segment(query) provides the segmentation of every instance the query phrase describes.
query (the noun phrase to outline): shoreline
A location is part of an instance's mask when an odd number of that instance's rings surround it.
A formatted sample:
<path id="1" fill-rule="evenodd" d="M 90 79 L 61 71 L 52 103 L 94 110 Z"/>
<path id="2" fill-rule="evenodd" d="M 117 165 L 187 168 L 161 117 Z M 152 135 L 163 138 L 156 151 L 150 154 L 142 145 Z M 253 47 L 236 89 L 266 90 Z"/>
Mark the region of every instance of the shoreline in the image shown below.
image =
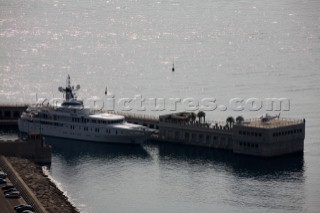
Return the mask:
<path id="1" fill-rule="evenodd" d="M 41 166 L 42 172 L 44 176 L 45 177 L 60 191 L 65 198 L 67 202 L 69 202 L 71 206 L 73 206 L 78 213 L 82 213 L 80 211 L 80 209 L 78 209 L 72 199 L 68 195 L 59 184 L 51 175 L 49 172 L 49 168 L 48 170 L 47 166 Z"/>
<path id="2" fill-rule="evenodd" d="M 75 207 L 75 206 L 65 194 L 57 185 L 50 175 L 44 173 L 43 166 L 39 165 L 30 160 L 22 158 L 14 157 L 6 157 L 12 166 L 14 168 L 25 183 L 31 190 L 36 197 L 48 213 L 62 212 L 67 213 L 80 213 L 80 210 Z"/>

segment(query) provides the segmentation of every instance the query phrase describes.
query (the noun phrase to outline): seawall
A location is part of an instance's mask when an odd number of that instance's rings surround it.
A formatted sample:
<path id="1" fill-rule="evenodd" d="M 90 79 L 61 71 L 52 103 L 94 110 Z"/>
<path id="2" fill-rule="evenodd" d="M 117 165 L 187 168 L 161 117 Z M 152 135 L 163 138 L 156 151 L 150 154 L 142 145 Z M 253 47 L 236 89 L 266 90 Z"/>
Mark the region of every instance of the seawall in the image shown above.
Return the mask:
<path id="1" fill-rule="evenodd" d="M 51 146 L 47 145 L 42 139 L 42 135 L 30 135 L 25 139 L 27 140 L 4 141 L 0 140 L 0 155 L 11 156 L 17 156 L 26 158 L 31 159 L 35 162 L 43 164 L 50 164 L 51 162 Z"/>
<path id="2" fill-rule="evenodd" d="M 8 157 L 0 156 L 0 165 L 5 171 L 8 175 L 10 180 L 17 188 L 21 193 L 26 202 L 34 206 L 37 213 L 55 213 L 59 212 L 68 213 L 79 213 L 79 210 L 70 203 L 67 198 L 46 175 L 44 175 L 42 168 L 38 165 L 27 159 L 20 158 L 14 157 Z"/>

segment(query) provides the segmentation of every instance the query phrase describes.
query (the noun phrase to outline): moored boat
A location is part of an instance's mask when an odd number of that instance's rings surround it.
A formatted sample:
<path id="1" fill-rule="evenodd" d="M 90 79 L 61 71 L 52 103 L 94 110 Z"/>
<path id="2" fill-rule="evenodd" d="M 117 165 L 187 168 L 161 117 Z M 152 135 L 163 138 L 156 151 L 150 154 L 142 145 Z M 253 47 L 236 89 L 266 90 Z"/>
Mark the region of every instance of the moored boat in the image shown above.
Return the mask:
<path id="1" fill-rule="evenodd" d="M 65 99 L 62 103 L 56 106 L 45 104 L 39 104 L 29 107 L 26 111 L 22 113 L 21 117 L 18 122 L 19 131 L 23 134 L 39 133 L 45 136 L 59 137 L 63 138 L 80 140 L 93 142 L 110 143 L 133 144 L 141 144 L 145 142 L 153 131 L 141 125 L 126 123 L 124 116 L 111 114 L 104 112 L 97 112 L 91 108 L 85 107 L 83 101 L 77 99 L 75 92 L 80 89 L 79 84 L 75 89 L 70 83 L 70 76 L 68 75 L 66 86 L 65 88 L 59 87 L 60 92 L 64 93 Z"/>

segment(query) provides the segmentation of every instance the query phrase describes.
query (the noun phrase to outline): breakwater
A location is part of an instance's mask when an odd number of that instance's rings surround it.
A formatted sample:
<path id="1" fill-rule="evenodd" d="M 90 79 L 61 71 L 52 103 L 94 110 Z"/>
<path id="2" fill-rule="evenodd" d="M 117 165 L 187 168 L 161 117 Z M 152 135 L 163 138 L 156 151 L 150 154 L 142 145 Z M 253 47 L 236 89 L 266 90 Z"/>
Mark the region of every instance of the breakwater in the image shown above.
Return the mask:
<path id="1" fill-rule="evenodd" d="M 36 164 L 30 160 L 21 158 L 13 157 L 8 157 L 0 156 L 0 165 L 5 171 L 7 173 L 10 180 L 21 193 L 22 197 L 26 200 L 26 202 L 34 207 L 37 213 L 54 213 L 58 212 L 69 213 L 79 213 L 79 210 L 72 205 L 68 200 L 68 199 L 46 175 L 44 174 L 41 166 Z"/>

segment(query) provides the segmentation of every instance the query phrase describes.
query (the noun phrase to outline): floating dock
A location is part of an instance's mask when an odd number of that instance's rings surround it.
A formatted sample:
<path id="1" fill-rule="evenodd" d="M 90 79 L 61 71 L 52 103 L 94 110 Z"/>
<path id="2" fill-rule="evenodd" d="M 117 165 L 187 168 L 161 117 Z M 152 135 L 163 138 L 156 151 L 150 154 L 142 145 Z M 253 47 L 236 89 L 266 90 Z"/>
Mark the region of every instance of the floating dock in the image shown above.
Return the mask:
<path id="1" fill-rule="evenodd" d="M 241 154 L 262 157 L 273 157 L 295 153 L 302 153 L 304 149 L 305 127 L 305 119 L 274 118 L 264 122 L 262 119 L 251 119 L 229 126 L 221 122 L 204 122 L 206 123 L 193 122 L 187 119 L 181 119 L 181 115 L 189 114 L 186 112 L 177 113 L 159 116 L 159 118 L 141 115 L 137 115 L 129 113 L 117 113 L 125 116 L 128 122 L 139 124 L 149 127 L 154 126 L 157 130 L 157 134 L 153 135 L 152 140 L 159 142 L 165 142 L 219 149 L 229 150 L 237 154 Z"/>
<path id="2" fill-rule="evenodd" d="M 260 119 L 253 119 L 243 123 L 234 125 L 233 130 L 233 153 L 252 155 L 265 157 L 269 157 L 278 156 L 286 154 L 299 152 L 303 152 L 304 148 L 305 128 L 305 120 L 297 120 L 291 119 L 277 118 L 263 123 Z"/>
<path id="3" fill-rule="evenodd" d="M 139 124 L 156 130 L 152 136 L 151 140 L 159 143 L 164 142 L 205 147 L 210 148 L 229 150 L 237 154 L 249 155 L 263 157 L 273 157 L 288 154 L 302 152 L 304 148 L 305 128 L 305 120 L 297 119 L 276 118 L 268 120 L 256 119 L 251 119 L 236 123 L 232 126 L 222 122 L 198 122 L 188 119 L 188 112 L 183 112 L 158 116 L 155 116 L 111 111 L 108 113 L 123 115 L 129 123 Z M 28 106 L 24 105 L 22 106 L 0 106 L 0 125 L 7 125 L 8 120 L 15 124 L 20 115 Z"/>

